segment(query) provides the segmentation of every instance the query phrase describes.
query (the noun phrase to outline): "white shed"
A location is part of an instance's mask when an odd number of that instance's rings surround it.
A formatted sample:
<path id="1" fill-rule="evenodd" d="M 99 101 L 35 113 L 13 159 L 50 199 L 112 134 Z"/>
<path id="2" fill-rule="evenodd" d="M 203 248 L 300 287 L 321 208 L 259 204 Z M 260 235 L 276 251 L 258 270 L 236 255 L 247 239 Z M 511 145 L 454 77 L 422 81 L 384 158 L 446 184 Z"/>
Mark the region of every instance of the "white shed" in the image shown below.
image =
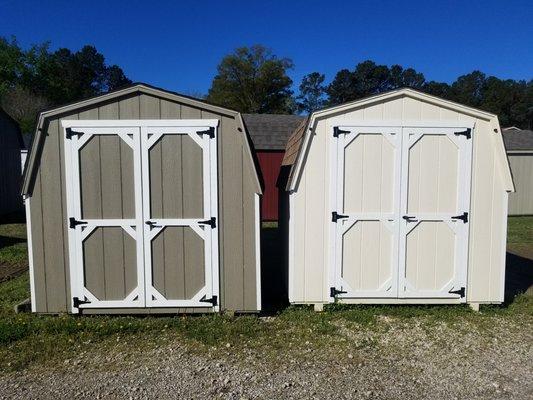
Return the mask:
<path id="1" fill-rule="evenodd" d="M 306 124 L 297 129 L 288 142 L 284 165 L 292 165 L 287 187 L 289 201 L 289 299 L 291 303 L 312 303 L 318 308 L 335 300 L 347 303 L 470 303 L 475 307 L 480 303 L 500 303 L 504 299 L 507 211 L 508 195 L 514 188 L 497 116 L 409 89 L 401 89 L 314 112 Z"/>

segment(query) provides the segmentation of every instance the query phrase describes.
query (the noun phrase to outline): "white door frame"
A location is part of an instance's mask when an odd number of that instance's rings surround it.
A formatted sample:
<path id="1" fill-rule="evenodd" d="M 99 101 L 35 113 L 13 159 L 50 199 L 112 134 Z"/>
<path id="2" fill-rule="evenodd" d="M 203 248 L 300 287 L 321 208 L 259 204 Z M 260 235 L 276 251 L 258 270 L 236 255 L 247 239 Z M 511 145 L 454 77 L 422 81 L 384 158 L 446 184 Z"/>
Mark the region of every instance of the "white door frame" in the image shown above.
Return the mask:
<path id="1" fill-rule="evenodd" d="M 464 289 L 466 292 L 466 284 L 468 257 L 470 202 L 472 151 L 472 140 L 462 135 L 457 135 L 457 132 L 470 130 L 470 136 L 473 129 L 473 125 L 456 128 L 444 127 L 404 127 L 402 134 L 403 139 L 402 152 L 402 177 L 401 210 L 402 218 L 400 222 L 399 271 L 399 287 L 398 294 L 400 298 L 444 298 L 461 299 L 461 302 L 466 302 L 466 293 L 463 296 L 449 292 Z M 402 217 L 407 216 L 409 161 L 410 150 L 422 137 L 427 135 L 434 136 L 445 136 L 458 147 L 458 164 L 457 213 L 427 214 L 413 215 L 414 219 L 410 221 Z M 407 235 L 423 221 L 443 221 L 455 234 L 455 256 L 454 265 L 456 270 L 452 279 L 436 291 L 427 291 L 415 290 L 405 276 L 406 265 Z M 468 215 L 466 222 L 452 218 L 464 213 Z"/>
<path id="2" fill-rule="evenodd" d="M 217 132 L 218 120 L 198 120 L 199 124 L 190 124 L 180 127 L 141 126 L 142 165 L 147 166 L 143 170 L 143 182 L 149 182 L 150 177 L 149 164 L 149 149 L 164 135 L 187 135 L 202 149 L 203 193 L 203 206 L 204 214 L 201 218 L 187 219 L 150 218 L 150 184 L 143 184 L 143 213 L 145 217 L 144 231 L 145 239 L 145 269 L 146 303 L 147 307 L 212 307 L 219 310 L 218 243 L 217 170 Z M 183 300 L 167 300 L 152 284 L 152 265 L 151 242 L 166 226 L 181 226 L 191 228 L 204 242 L 205 284 L 191 299 Z M 199 135 L 198 132 L 203 130 L 207 131 L 212 128 L 212 137 L 208 134 Z M 213 227 L 202 222 L 212 220 L 213 217 L 215 222 Z"/>
<path id="3" fill-rule="evenodd" d="M 64 136 L 67 212 L 70 225 L 70 217 L 77 221 L 82 221 L 79 152 L 88 141 L 95 135 L 107 135 L 118 136 L 132 149 L 133 155 L 135 207 L 135 219 L 83 219 L 82 224 L 69 226 L 68 233 L 70 282 L 72 302 L 71 309 L 72 313 L 78 313 L 81 308 L 145 307 L 144 285 L 143 250 L 143 227 L 141 189 L 140 127 L 115 127 L 111 129 L 105 126 L 99 127 L 86 127 L 84 121 L 63 120 Z M 106 226 L 120 227 L 136 241 L 137 279 L 137 286 L 122 300 L 115 300 L 111 301 L 99 300 L 84 286 L 83 257 L 83 242 L 96 228 Z M 81 304 L 75 304 L 75 299 L 81 300 Z"/>
<path id="4" fill-rule="evenodd" d="M 399 214 L 401 151 L 401 127 L 371 127 L 341 125 L 330 127 L 332 148 L 331 167 L 333 174 L 332 186 L 333 190 L 330 194 L 334 205 L 330 222 L 332 229 L 331 235 L 334 243 L 332 250 L 331 262 L 333 266 L 330 276 L 330 289 L 329 298 L 331 302 L 336 298 L 371 298 L 397 297 L 397 260 L 395 256 L 397 252 L 399 229 Z M 358 214 L 350 213 L 344 210 L 344 167 L 345 149 L 361 134 L 378 134 L 383 136 L 391 145 L 394 149 L 395 158 L 394 169 L 394 192 L 393 210 L 389 213 L 362 213 Z M 355 224 L 362 221 L 380 221 L 393 235 L 391 254 L 391 277 L 378 290 L 354 290 L 342 277 L 342 253 L 343 235 Z M 348 217 L 333 222 L 333 212 L 344 215 Z M 334 290 L 338 291 L 336 296 L 332 296 Z"/>
<path id="5" fill-rule="evenodd" d="M 390 219 L 394 218 L 398 221 L 395 225 L 396 251 L 394 255 L 397 268 L 395 297 L 400 298 L 400 288 L 404 283 L 406 221 L 402 218 L 405 213 L 407 198 L 407 182 L 408 154 L 405 150 L 405 131 L 413 132 L 418 136 L 416 140 L 420 139 L 422 134 L 445 132 L 454 136 L 454 143 L 458 144 L 461 156 L 460 168 L 464 173 L 459 173 L 459 192 L 466 194 L 458 200 L 458 208 L 470 214 L 470 198 L 474 123 L 454 123 L 438 121 L 410 121 L 406 123 L 397 122 L 369 121 L 355 124 L 345 121 L 332 120 L 329 127 L 330 189 L 329 195 L 332 212 L 343 209 L 343 195 L 342 188 L 344 176 L 343 168 L 338 167 L 344 165 L 344 151 L 346 140 L 353 140 L 358 133 L 381 133 L 392 129 L 401 131 L 397 134 L 400 152 L 397 161 L 401 167 L 396 169 L 395 200 L 395 213 L 387 216 L 371 215 L 366 217 L 374 220 L 378 219 L 387 221 L 387 226 L 391 229 Z M 330 246 L 328 281 L 328 293 L 323 297 L 334 303 L 336 298 L 364 298 L 377 297 L 369 293 L 362 292 L 356 295 L 340 293 L 335 296 L 331 296 L 330 288 L 343 291 L 339 286 L 349 287 L 340 278 L 342 263 L 342 234 L 358 220 L 365 220 L 363 216 L 354 216 L 334 223 L 331 219 L 329 236 Z M 456 255 L 456 265 L 460 265 L 459 258 L 465 265 L 460 268 L 449 290 L 459 289 L 458 284 L 466 288 L 466 281 L 468 258 L 469 222 L 462 224 L 452 222 L 450 213 L 448 226 L 452 225 L 461 238 Z M 462 297 L 444 290 L 440 294 L 421 292 L 419 296 L 401 296 L 405 298 L 444 297 L 452 299 L 458 299 L 462 302 L 466 302 L 466 295 Z M 468 131 L 470 138 L 458 136 L 456 132 Z M 341 132 L 336 138 L 333 134 L 336 127 Z M 427 216 L 420 215 L 421 220 Z"/>
<path id="6" fill-rule="evenodd" d="M 143 185 L 143 178 L 146 183 L 149 175 L 146 160 L 142 161 L 147 143 L 154 137 L 148 138 L 148 134 L 156 135 L 178 131 L 189 135 L 203 148 L 204 216 L 206 220 L 213 218 L 218 222 L 217 133 L 218 119 L 194 120 L 61 120 L 64 135 L 66 190 L 68 218 L 73 218 L 77 221 L 81 221 L 80 175 L 79 166 L 79 150 L 95 135 L 117 135 L 133 149 L 134 159 L 135 219 L 83 219 L 83 223 L 68 229 L 70 282 L 72 298 L 81 299 L 81 305 L 72 303 L 71 312 L 77 313 L 83 308 L 168 307 L 213 307 L 214 311 L 219 310 L 219 305 L 201 301 L 203 296 L 219 299 L 219 274 L 218 223 L 212 229 L 199 223 L 202 220 L 165 220 L 165 225 L 189 226 L 206 241 L 205 251 L 206 285 L 192 300 L 174 301 L 152 301 L 150 296 L 146 296 L 147 276 L 151 276 L 151 265 L 146 264 L 146 249 L 155 233 L 147 233 L 146 216 L 146 206 L 149 212 L 149 201 L 143 205 L 147 184 Z M 123 300 L 105 301 L 99 300 L 84 287 L 83 264 L 83 242 L 94 229 L 101 226 L 119 226 L 136 241 L 137 275 L 138 286 Z"/>

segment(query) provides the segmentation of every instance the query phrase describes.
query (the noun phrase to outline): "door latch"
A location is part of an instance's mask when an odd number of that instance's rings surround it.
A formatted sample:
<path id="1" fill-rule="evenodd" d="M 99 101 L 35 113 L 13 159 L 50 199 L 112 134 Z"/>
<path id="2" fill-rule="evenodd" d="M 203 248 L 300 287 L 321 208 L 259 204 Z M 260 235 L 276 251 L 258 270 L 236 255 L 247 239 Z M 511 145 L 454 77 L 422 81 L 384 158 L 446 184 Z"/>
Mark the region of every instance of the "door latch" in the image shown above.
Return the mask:
<path id="1" fill-rule="evenodd" d="M 152 221 L 151 222 L 150 220 L 145 222 L 150 228 L 150 230 L 156 227 L 160 227 L 162 225 L 157 225 L 156 222 Z"/>
<path id="2" fill-rule="evenodd" d="M 415 216 L 410 216 L 404 215 L 402 218 L 408 222 L 412 222 L 417 220 Z"/>

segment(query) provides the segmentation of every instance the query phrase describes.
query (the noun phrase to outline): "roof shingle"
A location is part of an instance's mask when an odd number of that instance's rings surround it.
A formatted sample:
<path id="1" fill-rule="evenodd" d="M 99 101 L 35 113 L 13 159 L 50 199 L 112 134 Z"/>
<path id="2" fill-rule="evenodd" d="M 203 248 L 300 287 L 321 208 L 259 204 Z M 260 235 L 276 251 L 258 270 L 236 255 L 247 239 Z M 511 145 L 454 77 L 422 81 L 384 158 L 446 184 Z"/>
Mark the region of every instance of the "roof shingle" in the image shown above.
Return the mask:
<path id="1" fill-rule="evenodd" d="M 502 129 L 505 146 L 507 151 L 526 150 L 533 150 L 533 130 L 519 130 L 513 129 L 509 130 L 505 129 Z"/>
<path id="2" fill-rule="evenodd" d="M 265 114 L 242 114 L 247 130 L 252 140 L 256 150 L 285 150 L 288 138 L 306 117 L 295 115 Z"/>

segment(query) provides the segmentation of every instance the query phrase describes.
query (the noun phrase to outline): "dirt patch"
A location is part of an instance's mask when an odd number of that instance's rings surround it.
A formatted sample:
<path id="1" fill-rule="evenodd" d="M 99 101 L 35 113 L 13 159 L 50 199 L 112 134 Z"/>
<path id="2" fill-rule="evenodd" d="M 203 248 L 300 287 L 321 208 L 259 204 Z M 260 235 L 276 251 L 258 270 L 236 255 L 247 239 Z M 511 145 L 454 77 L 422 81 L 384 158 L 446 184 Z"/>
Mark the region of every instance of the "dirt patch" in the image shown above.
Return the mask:
<path id="1" fill-rule="evenodd" d="M 0 283 L 19 276 L 28 271 L 28 266 L 26 265 L 0 265 Z"/>

